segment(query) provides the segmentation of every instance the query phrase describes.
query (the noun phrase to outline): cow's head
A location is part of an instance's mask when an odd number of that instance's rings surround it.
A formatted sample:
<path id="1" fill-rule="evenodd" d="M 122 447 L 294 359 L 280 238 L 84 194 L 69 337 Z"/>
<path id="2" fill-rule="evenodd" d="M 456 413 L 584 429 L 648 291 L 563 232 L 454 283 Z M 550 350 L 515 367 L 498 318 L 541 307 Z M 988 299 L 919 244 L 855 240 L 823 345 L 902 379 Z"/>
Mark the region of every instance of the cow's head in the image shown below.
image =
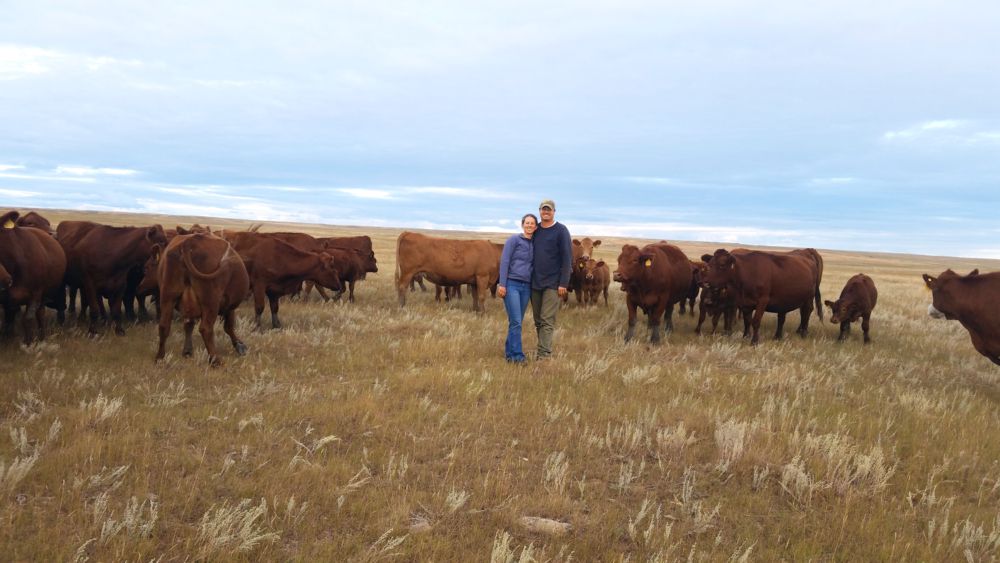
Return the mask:
<path id="1" fill-rule="evenodd" d="M 339 271 L 335 268 L 335 261 L 333 257 L 325 252 L 318 253 L 320 263 L 314 274 L 312 281 L 337 292 L 341 290 L 341 284 Z"/>
<path id="2" fill-rule="evenodd" d="M 145 239 L 154 245 L 158 244 L 165 248 L 168 241 L 162 225 L 158 224 L 146 228 Z"/>
<path id="3" fill-rule="evenodd" d="M 588 259 L 592 257 L 594 249 L 601 244 L 601 240 L 593 240 L 588 237 L 579 240 L 577 239 L 572 239 L 574 253 L 575 257 L 580 258 Z"/>
<path id="4" fill-rule="evenodd" d="M 835 324 L 839 324 L 843 322 L 855 322 L 861 317 L 862 313 L 858 303 L 853 298 L 841 298 L 836 301 L 825 300 L 824 302 L 831 310 L 831 323 Z"/>
<path id="5" fill-rule="evenodd" d="M 977 268 L 964 277 L 959 275 L 949 268 L 936 277 L 926 274 L 922 276 L 926 286 L 932 292 L 932 302 L 928 307 L 928 313 L 932 318 L 954 320 L 958 313 L 958 301 L 961 297 L 962 288 L 961 281 L 967 279 L 974 278 L 980 274 Z"/>
<path id="6" fill-rule="evenodd" d="M 0 217 L 0 229 L 4 230 L 4 231 L 13 229 L 17 226 L 17 222 L 20 215 L 18 211 L 12 210 L 5 213 Z"/>
<path id="7" fill-rule="evenodd" d="M 38 228 L 50 234 L 54 236 L 55 232 L 52 228 L 51 224 L 45 217 L 33 211 L 31 211 L 16 220 L 16 226 Z"/>
<path id="8" fill-rule="evenodd" d="M 158 288 L 158 267 L 162 256 L 163 246 L 159 244 L 154 244 L 152 248 L 150 256 L 143 265 L 143 276 L 136 290 L 137 295 L 146 295 L 155 292 Z"/>
<path id="9" fill-rule="evenodd" d="M 648 270 L 654 267 L 657 258 L 652 254 L 644 252 L 634 245 L 624 245 L 618 259 L 618 267 L 614 273 L 613 280 L 626 284 L 644 276 Z"/>
<path id="10" fill-rule="evenodd" d="M 589 259 L 585 265 L 584 276 L 584 280 L 591 281 L 595 279 L 595 273 L 606 265 L 603 260 L 599 260 Z"/>
<path id="11" fill-rule="evenodd" d="M 706 255 L 702 257 L 706 264 L 701 283 L 703 288 L 714 294 L 715 299 L 726 300 L 737 275 L 737 266 L 735 258 L 727 250 L 719 249 L 711 256 Z"/>

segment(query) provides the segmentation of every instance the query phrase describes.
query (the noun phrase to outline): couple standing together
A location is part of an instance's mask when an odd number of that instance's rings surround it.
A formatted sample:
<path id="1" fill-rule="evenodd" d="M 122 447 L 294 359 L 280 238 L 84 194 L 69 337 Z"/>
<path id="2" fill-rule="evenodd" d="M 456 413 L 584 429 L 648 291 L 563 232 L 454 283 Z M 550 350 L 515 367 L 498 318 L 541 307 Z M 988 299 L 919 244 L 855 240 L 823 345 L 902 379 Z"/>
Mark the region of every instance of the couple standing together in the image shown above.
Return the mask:
<path id="1" fill-rule="evenodd" d="M 537 360 L 550 357 L 557 313 L 561 299 L 566 295 L 572 266 L 572 245 L 570 233 L 564 225 L 555 221 L 555 203 L 551 200 L 543 200 L 539 207 L 540 220 L 533 214 L 525 214 L 521 220 L 522 232 L 511 236 L 505 243 L 500 262 L 500 275 L 497 293 L 503 299 L 509 322 L 508 332 L 505 347 L 505 356 L 508 362 L 525 363 L 526 357 L 522 348 L 522 322 L 530 300 L 534 322 L 538 337 Z"/>

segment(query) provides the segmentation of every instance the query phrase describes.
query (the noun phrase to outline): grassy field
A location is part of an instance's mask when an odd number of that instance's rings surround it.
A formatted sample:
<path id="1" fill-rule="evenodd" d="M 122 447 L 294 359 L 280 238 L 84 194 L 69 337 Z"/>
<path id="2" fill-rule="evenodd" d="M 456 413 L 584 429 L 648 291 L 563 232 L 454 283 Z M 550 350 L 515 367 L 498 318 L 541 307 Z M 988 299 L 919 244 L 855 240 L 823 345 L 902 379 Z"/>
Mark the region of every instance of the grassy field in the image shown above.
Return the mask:
<path id="1" fill-rule="evenodd" d="M 362 561 L 620 561 L 993 560 L 1000 554 L 1000 445 L 992 439 L 1000 419 L 1000 370 L 975 352 L 959 323 L 930 320 L 921 272 L 1000 270 L 992 261 L 824 251 L 823 297 L 836 300 L 845 281 L 858 271 L 871 275 L 880 290 L 869 346 L 862 346 L 859 326 L 838 346 L 838 326 L 814 320 L 810 334 L 752 348 L 737 336 L 694 336 L 694 317 L 679 318 L 663 346 L 649 347 L 643 322 L 633 344 L 622 343 L 626 318 L 623 295 L 613 283 L 610 307 L 566 307 L 559 313 L 554 360 L 521 367 L 505 364 L 502 351 L 506 323 L 501 301 L 489 299 L 485 316 L 473 315 L 467 295 L 460 303 L 437 304 L 430 293 L 415 293 L 400 311 L 393 283 L 396 230 L 267 224 L 262 230 L 295 229 L 317 234 L 372 234 L 380 271 L 358 285 L 356 303 L 284 303 L 282 331 L 251 332 L 252 305 L 241 307 L 239 332 L 251 351 L 238 359 L 217 326 L 224 367 L 212 370 L 196 333 L 194 359 L 181 358 L 181 326 L 175 323 L 165 363 L 154 365 L 155 325 L 131 326 L 126 337 L 84 338 L 85 327 L 64 326 L 44 343 L 25 349 L 10 341 L 1 346 L 3 384 L 0 388 L 0 552 L 5 560 L 71 561 L 295 560 Z M 87 214 L 109 224 L 179 223 L 177 218 Z M 595 255 L 613 263 L 624 240 L 605 240 Z M 680 242 L 679 246 L 693 258 L 722 245 Z M 250 222 L 200 220 L 216 226 L 241 227 Z M 768 314 L 761 334 L 771 336 L 775 320 Z M 529 330 L 524 345 L 532 351 L 536 338 Z M 792 313 L 786 335 L 795 329 L 799 315 Z M 85 216 L 51 212 L 53 220 Z"/>

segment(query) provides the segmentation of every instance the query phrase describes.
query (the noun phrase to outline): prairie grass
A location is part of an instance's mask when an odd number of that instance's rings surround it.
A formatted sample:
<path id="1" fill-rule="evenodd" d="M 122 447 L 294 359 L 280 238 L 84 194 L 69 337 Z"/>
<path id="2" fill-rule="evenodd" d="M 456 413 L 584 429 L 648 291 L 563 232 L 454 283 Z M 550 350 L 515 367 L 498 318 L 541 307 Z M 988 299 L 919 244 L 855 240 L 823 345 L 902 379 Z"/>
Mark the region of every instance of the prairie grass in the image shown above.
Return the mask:
<path id="1" fill-rule="evenodd" d="M 992 438 L 1000 416 L 1000 370 L 976 353 L 960 325 L 927 319 L 921 272 L 999 270 L 997 262 L 825 251 L 824 298 L 835 299 L 847 278 L 863 270 L 880 288 L 870 345 L 862 346 L 859 328 L 838 345 L 838 327 L 813 319 L 808 336 L 750 347 L 737 336 L 693 335 L 696 318 L 675 316 L 674 329 L 661 346 L 622 342 L 627 317 L 622 292 L 611 291 L 610 307 L 564 307 L 559 314 L 554 360 L 521 367 L 503 362 L 506 319 L 500 301 L 488 299 L 484 316 L 472 314 L 469 299 L 435 304 L 431 293 L 410 294 L 406 308 L 399 310 L 392 275 L 396 230 L 268 224 L 263 229 L 373 235 L 380 271 L 358 285 L 355 304 L 292 301 L 281 305 L 285 330 L 253 333 L 249 305 L 239 309 L 238 331 L 251 351 L 243 358 L 220 346 L 225 367 L 211 370 L 196 334 L 194 359 L 179 357 L 180 329 L 173 331 L 166 361 L 155 365 L 156 326 L 132 325 L 124 338 L 107 333 L 90 340 L 72 321 L 39 346 L 0 343 L 4 382 L 0 390 L 0 549 L 6 560 L 154 560 L 509 561 L 990 560 L 1000 558 L 1000 444 Z M 620 244 L 642 241 L 605 239 L 597 255 L 613 264 Z M 105 215 L 94 218 L 113 224 L 146 224 L 150 217 Z M 691 257 L 726 245 L 678 243 Z M 208 218 L 160 218 L 160 222 L 220 224 Z M 531 352 L 536 342 L 529 320 L 523 344 Z M 762 331 L 773 333 L 775 318 L 767 316 Z M 55 221 L 83 215 L 50 213 Z M 488 235 L 446 233 L 464 239 Z"/>

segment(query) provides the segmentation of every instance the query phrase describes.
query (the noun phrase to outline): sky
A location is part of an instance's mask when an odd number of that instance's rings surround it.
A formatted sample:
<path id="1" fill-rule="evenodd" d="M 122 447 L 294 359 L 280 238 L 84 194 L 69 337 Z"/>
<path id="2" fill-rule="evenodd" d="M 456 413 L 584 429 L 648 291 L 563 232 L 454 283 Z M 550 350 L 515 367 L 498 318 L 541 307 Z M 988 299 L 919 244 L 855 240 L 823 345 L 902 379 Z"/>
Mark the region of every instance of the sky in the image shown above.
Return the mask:
<path id="1" fill-rule="evenodd" d="M 520 217 L 549 197 L 557 202 L 556 217 L 575 235 L 622 236 L 672 240 L 1000 258 L 1000 32 L 1000 1 L 770 1 L 478 1 L 175 1 L 170 2 L 3 0 L 0 22 L 0 208 L 126 211 L 353 225 L 514 232 Z"/>

